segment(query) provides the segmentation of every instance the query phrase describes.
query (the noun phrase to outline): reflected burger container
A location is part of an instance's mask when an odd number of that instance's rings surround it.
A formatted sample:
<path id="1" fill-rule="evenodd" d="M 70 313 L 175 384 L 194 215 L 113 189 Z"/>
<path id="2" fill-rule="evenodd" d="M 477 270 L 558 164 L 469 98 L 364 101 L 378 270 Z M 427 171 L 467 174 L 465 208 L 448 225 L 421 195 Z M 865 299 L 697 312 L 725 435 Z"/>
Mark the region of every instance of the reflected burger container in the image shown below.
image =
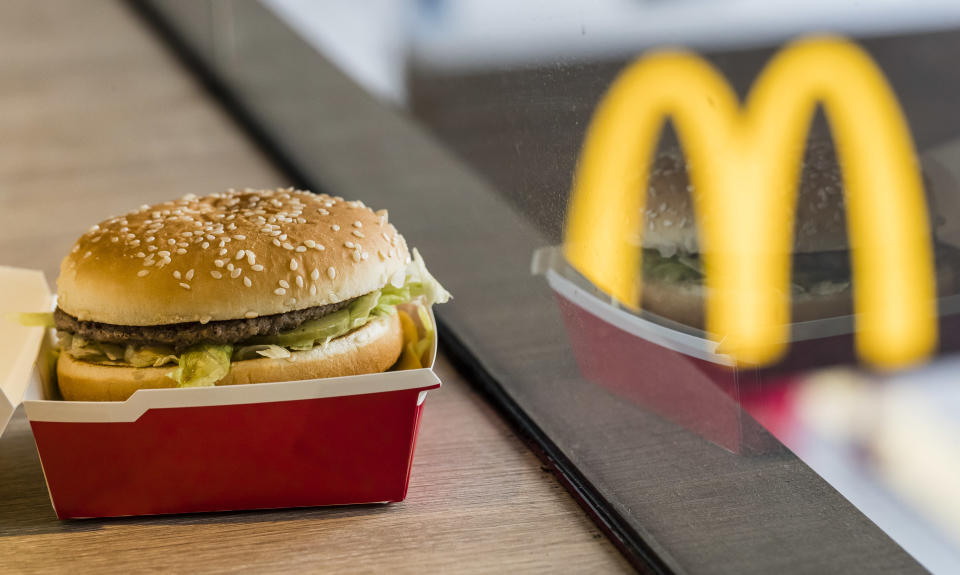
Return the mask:
<path id="1" fill-rule="evenodd" d="M 405 314 L 381 315 L 324 346 L 246 361 L 233 359 L 228 376 L 241 385 L 215 385 L 210 381 L 195 387 L 176 387 L 172 380 L 177 363 L 137 369 L 90 363 L 79 376 L 74 358 L 63 372 L 65 351 L 55 354 L 57 334 L 52 328 L 0 321 L 0 433 L 21 403 L 30 422 L 53 507 L 61 519 L 396 502 L 406 497 L 413 455 L 426 395 L 442 385 L 432 369 L 436 353 L 436 332 L 433 312 L 417 302 L 392 300 Z M 40 271 L 0 267 L 0 312 L 4 313 L 67 308 L 63 299 L 65 263 L 61 270 L 59 308 Z M 258 243 L 259 259 L 302 257 L 303 266 L 336 256 L 346 271 L 353 261 L 329 249 L 318 255 L 293 250 L 273 252 Z M 375 345 L 404 347 L 401 359 L 390 369 L 396 355 L 379 354 L 386 366 L 364 372 L 353 366 L 370 358 L 362 354 Z M 105 400 L 66 401 L 62 394 L 115 392 L 118 384 L 124 384 L 124 396 Z M 376 230 L 373 212 L 352 210 L 348 219 L 367 218 L 368 234 Z M 156 379 L 150 389 L 129 387 L 140 376 Z M 201 198 L 199 202 L 232 202 L 230 195 Z M 386 285 L 373 296 L 381 304 L 392 291 Z M 120 270 L 113 259 L 111 273 L 129 273 L 136 282 L 137 271 Z M 423 264 L 415 250 L 413 263 L 408 263 L 406 281 L 410 281 L 410 266 Z M 396 232 L 379 213 L 384 234 Z M 127 370 L 133 376 L 111 375 L 110 369 Z M 329 207 L 332 216 L 351 207 Z M 311 284 L 306 281 L 296 295 L 306 294 Z M 64 388 L 64 372 L 75 381 Z M 204 289 L 195 276 L 193 292 Z M 229 290 L 226 283 L 213 285 L 219 290 Z M 340 307 L 352 315 L 355 307 Z M 90 232 L 78 242 L 91 241 Z M 158 275 L 155 286 L 166 280 Z"/>
<path id="2" fill-rule="evenodd" d="M 584 378 L 735 453 L 756 455 L 778 447 L 771 434 L 784 440 L 792 425 L 790 401 L 791 383 L 800 382 L 811 370 L 834 365 L 855 363 L 852 316 L 793 323 L 791 346 L 785 359 L 770 368 L 736 366 L 732 358 L 718 351 L 718 343 L 708 338 L 706 333 L 645 311 L 637 314 L 620 307 L 567 264 L 559 247 L 546 247 L 535 252 L 532 267 L 534 273 L 543 276 L 555 294 L 578 366 Z M 960 297 L 952 296 L 940 300 L 941 351 L 960 351 Z"/>
<path id="3" fill-rule="evenodd" d="M 808 150 L 797 215 L 797 253 L 794 260 L 794 276 L 816 287 L 794 295 L 789 353 L 775 365 L 763 368 L 738 365 L 702 330 L 703 296 L 700 284 L 686 282 L 697 263 L 681 253 L 697 253 L 696 235 L 691 232 L 693 218 L 689 205 L 689 186 L 680 154 L 660 154 L 652 170 L 644 239 L 644 309 L 638 313 L 624 309 L 567 264 L 559 247 L 542 248 L 533 255 L 532 273 L 543 276 L 555 294 L 583 377 L 735 453 L 762 453 L 778 446 L 772 436 L 784 437 L 791 429 L 790 385 L 810 370 L 833 365 L 855 364 L 854 327 L 849 287 L 829 279 L 849 261 L 842 216 L 843 206 L 841 183 L 831 150 L 815 143 Z M 941 352 L 960 350 L 960 299 L 955 281 L 959 251 L 938 232 L 937 251 Z"/>

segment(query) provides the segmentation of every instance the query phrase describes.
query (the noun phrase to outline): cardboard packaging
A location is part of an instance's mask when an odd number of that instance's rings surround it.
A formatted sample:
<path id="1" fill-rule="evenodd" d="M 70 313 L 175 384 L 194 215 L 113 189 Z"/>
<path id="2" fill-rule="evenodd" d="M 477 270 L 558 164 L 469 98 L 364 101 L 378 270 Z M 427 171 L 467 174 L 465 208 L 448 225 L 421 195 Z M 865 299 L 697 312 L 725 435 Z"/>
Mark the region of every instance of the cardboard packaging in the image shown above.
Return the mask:
<path id="1" fill-rule="evenodd" d="M 21 401 L 32 428 L 53 506 L 60 519 L 295 507 L 402 501 L 406 496 L 417 434 L 427 392 L 442 385 L 432 370 L 437 348 L 434 340 L 427 368 L 365 375 L 287 382 L 199 388 L 139 390 L 125 402 L 71 402 L 59 400 L 48 355 L 54 339 L 53 331 L 5 322 L 0 349 L 0 433 Z M 7 313 L 50 308 L 52 300 L 41 272 L 0 267 L 0 311 Z"/>
<path id="2" fill-rule="evenodd" d="M 856 362 L 853 334 L 853 317 L 847 316 L 793 324 L 790 349 L 786 357 L 774 367 L 764 368 L 736 365 L 732 358 L 718 351 L 718 344 L 708 338 L 704 332 L 643 312 L 638 315 L 618 306 L 569 266 L 564 259 L 559 247 L 549 247 L 536 251 L 532 265 L 533 273 L 544 277 L 554 293 L 565 322 L 573 353 L 584 378 L 631 402 L 655 413 L 734 453 L 757 454 L 780 448 L 774 437 L 788 432 L 786 400 L 790 385 L 812 369 Z M 960 349 L 957 296 L 940 301 L 941 318 L 940 327 L 941 350 Z"/>

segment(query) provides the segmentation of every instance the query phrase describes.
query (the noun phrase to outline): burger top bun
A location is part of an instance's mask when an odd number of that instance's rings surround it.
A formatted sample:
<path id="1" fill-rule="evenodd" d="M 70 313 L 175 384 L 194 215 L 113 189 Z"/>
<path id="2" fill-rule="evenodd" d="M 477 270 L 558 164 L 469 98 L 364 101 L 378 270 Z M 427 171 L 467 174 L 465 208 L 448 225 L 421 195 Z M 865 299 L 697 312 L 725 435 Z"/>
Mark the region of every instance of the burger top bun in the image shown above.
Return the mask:
<path id="1" fill-rule="evenodd" d="M 191 195 L 175 201 L 149 206 L 95 225 L 75 243 L 69 255 L 62 261 L 58 286 L 58 306 L 79 320 L 131 326 L 144 326 L 250 318 L 334 303 L 369 293 L 391 282 L 402 283 L 409 254 L 405 240 L 388 221 L 386 210 L 374 212 L 362 202 L 292 189 L 229 191 L 200 198 Z"/>
<path id="2" fill-rule="evenodd" d="M 795 220 L 795 240 L 793 248 L 795 253 L 821 252 L 848 249 L 848 244 L 844 216 L 844 200 L 842 178 L 831 146 L 827 141 L 810 143 L 805 155 L 797 205 L 799 212 Z M 698 192 L 689 184 L 684 157 L 676 150 L 659 154 L 651 167 L 643 234 L 643 248 L 657 249 L 667 257 L 677 253 L 700 253 L 691 198 Z"/>

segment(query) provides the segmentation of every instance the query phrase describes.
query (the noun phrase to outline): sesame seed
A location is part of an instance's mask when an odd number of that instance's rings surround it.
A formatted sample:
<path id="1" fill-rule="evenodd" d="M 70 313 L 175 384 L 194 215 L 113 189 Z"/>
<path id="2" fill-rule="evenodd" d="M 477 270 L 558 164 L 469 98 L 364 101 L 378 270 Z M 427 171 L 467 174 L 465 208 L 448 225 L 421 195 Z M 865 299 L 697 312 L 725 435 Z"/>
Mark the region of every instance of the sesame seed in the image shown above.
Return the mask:
<path id="1" fill-rule="evenodd" d="M 239 277 L 242 273 L 242 268 L 237 267 L 231 271 L 231 278 L 235 279 L 235 278 Z"/>
<path id="2" fill-rule="evenodd" d="M 367 260 L 369 256 L 369 253 L 367 252 L 362 252 L 361 255 L 361 259 L 363 260 Z"/>
<path id="3" fill-rule="evenodd" d="M 327 269 L 327 274 L 330 278 L 331 279 L 335 279 L 336 275 L 336 269 L 332 266 Z"/>
<path id="4" fill-rule="evenodd" d="M 246 253 L 246 257 L 248 262 L 250 265 L 254 265 L 256 261 L 256 257 L 254 253 L 253 252 L 248 250 Z"/>
<path id="5" fill-rule="evenodd" d="M 224 261 L 219 259 L 215 260 L 214 261 L 214 265 L 219 268 L 222 268 L 224 265 Z"/>
<path id="6" fill-rule="evenodd" d="M 233 236 L 233 239 L 240 240 L 245 240 L 246 238 L 246 236 L 241 234 L 238 234 Z"/>
<path id="7" fill-rule="evenodd" d="M 144 277 L 149 274 L 149 270 L 139 270 L 137 274 L 138 277 Z"/>
<path id="8" fill-rule="evenodd" d="M 311 273 L 310 276 L 313 281 L 317 281 L 320 277 L 320 273 L 318 269 L 314 268 Z"/>
<path id="9" fill-rule="evenodd" d="M 182 277 L 180 272 L 179 270 L 175 270 L 174 272 L 173 270 L 173 277 L 179 280 Z"/>
<path id="10" fill-rule="evenodd" d="M 362 228 L 363 225 L 361 221 L 357 220 L 358 221 L 353 222 L 353 226 L 357 228 Z"/>
<path id="11" fill-rule="evenodd" d="M 244 314 L 245 319 L 246 318 L 251 319 L 258 317 L 258 313 L 253 311 L 249 311 Z"/>
<path id="12" fill-rule="evenodd" d="M 307 248 L 303 246 L 299 246 L 295 248 L 295 251 L 299 253 L 302 253 L 307 251 Z"/>
<path id="13" fill-rule="evenodd" d="M 165 250 L 160 250 L 162 251 L 158 251 L 158 255 L 164 258 L 166 258 L 170 256 L 170 252 Z"/>
<path id="14" fill-rule="evenodd" d="M 299 265 L 296 259 L 292 258 L 291 259 L 289 265 L 291 271 L 296 271 Z"/>
<path id="15" fill-rule="evenodd" d="M 323 251 L 325 250 L 325 246 L 321 244 L 317 244 L 313 247 L 318 251 Z"/>
<path id="16" fill-rule="evenodd" d="M 283 248 L 289 250 L 293 250 L 294 248 L 294 246 L 288 242 L 284 243 L 282 245 Z"/>
<path id="17" fill-rule="evenodd" d="M 210 273 L 211 276 L 216 279 L 221 279 L 222 277 L 222 273 L 216 270 L 211 270 Z"/>
<path id="18" fill-rule="evenodd" d="M 137 252 L 136 257 L 141 258 L 147 257 L 146 256 L 144 252 L 143 252 Z"/>
<path id="19" fill-rule="evenodd" d="M 281 279 L 278 283 L 281 287 L 285 288 L 289 288 L 290 286 L 290 284 L 285 280 Z"/>
<path id="20" fill-rule="evenodd" d="M 384 239 L 389 242 L 390 241 L 390 237 L 389 236 L 386 232 L 382 232 L 382 234 L 381 234 Z"/>
<path id="21" fill-rule="evenodd" d="M 272 243 L 276 246 L 281 246 L 281 242 L 277 239 L 275 237 L 272 241 Z"/>
<path id="22" fill-rule="evenodd" d="M 278 288 L 274 290 L 274 293 L 277 295 L 281 295 L 281 296 L 286 294 L 286 290 L 283 288 Z"/>
<path id="23" fill-rule="evenodd" d="M 331 226 L 331 229 L 336 232 L 336 231 L 340 231 L 340 226 L 336 224 L 335 224 Z"/>
<path id="24" fill-rule="evenodd" d="M 297 274 L 296 279 L 296 283 L 298 287 L 303 288 L 304 286 L 304 281 L 302 276 Z"/>
<path id="25" fill-rule="evenodd" d="M 355 245 L 352 241 L 346 241 L 345 243 L 344 241 L 344 246 L 349 249 L 352 249 L 356 247 L 356 243 Z"/>
<path id="26" fill-rule="evenodd" d="M 205 249 L 209 248 L 209 242 L 204 241 L 201 245 L 202 249 Z"/>
<path id="27" fill-rule="evenodd" d="M 323 208 L 318 208 L 317 211 L 319 213 L 322 215 L 329 215 L 329 211 Z"/>
<path id="28" fill-rule="evenodd" d="M 250 287 L 252 286 L 252 282 L 249 277 L 244 276 L 243 281 L 243 282 L 246 287 Z"/>
<path id="29" fill-rule="evenodd" d="M 311 285 L 309 291 L 309 292 L 311 296 L 315 296 L 317 293 L 317 286 L 315 285 Z"/>
<path id="30" fill-rule="evenodd" d="M 186 272 L 185 276 L 186 280 L 190 281 L 193 279 L 194 275 L 194 269 L 191 269 Z"/>
<path id="31" fill-rule="evenodd" d="M 245 256 L 245 251 L 241 249 L 236 253 L 235 259 L 239 260 L 244 258 Z"/>
<path id="32" fill-rule="evenodd" d="M 211 316 L 207 315 L 200 318 L 200 323 L 202 324 L 206 324 L 210 322 L 212 318 Z"/>
<path id="33" fill-rule="evenodd" d="M 189 290 L 191 289 L 189 284 L 181 282 L 179 285 L 181 287 L 187 290 Z"/>
<path id="34" fill-rule="evenodd" d="M 359 251 L 354 251 L 352 255 L 354 261 L 359 263 L 362 259 L 361 252 Z"/>
<path id="35" fill-rule="evenodd" d="M 250 268 L 254 271 L 260 272 L 264 270 L 264 266 L 259 264 L 255 264 Z"/>
<path id="36" fill-rule="evenodd" d="M 359 230 L 353 230 L 352 234 L 357 237 L 359 238 L 363 238 L 366 236 Z"/>
<path id="37" fill-rule="evenodd" d="M 232 271 L 233 271 L 235 266 L 233 266 L 235 265 L 231 262 L 226 265 L 227 270 Z"/>
<path id="38" fill-rule="evenodd" d="M 224 248 L 219 250 L 218 255 L 223 256 L 227 254 L 228 252 L 229 251 Z"/>
<path id="39" fill-rule="evenodd" d="M 283 233 L 282 234 L 278 236 L 278 238 L 280 241 L 284 241 L 288 238 L 287 234 Z"/>
<path id="40" fill-rule="evenodd" d="M 187 253 L 187 250 L 183 248 L 178 248 L 176 251 L 176 253 L 181 255 Z"/>
<path id="41" fill-rule="evenodd" d="M 115 236 L 114 236 L 112 237 L 111 238 L 111 243 L 117 243 L 119 240 L 119 238 Z M 99 241 L 100 238 L 98 237 L 93 239 L 94 243 L 98 241 Z"/>

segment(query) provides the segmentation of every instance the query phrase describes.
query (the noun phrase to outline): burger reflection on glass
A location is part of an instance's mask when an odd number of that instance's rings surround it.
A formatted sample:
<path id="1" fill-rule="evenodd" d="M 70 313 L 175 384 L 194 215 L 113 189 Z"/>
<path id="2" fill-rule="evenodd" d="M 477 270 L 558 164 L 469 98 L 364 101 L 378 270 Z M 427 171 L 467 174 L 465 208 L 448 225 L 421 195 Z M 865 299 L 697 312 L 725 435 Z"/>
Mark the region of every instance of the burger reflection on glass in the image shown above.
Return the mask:
<path id="1" fill-rule="evenodd" d="M 845 218 L 845 199 L 841 174 L 831 143 L 824 141 L 813 141 L 806 148 L 796 206 L 791 279 L 792 322 L 801 322 L 853 314 L 850 254 Z M 689 182 L 684 157 L 677 150 L 667 150 L 658 155 L 651 168 L 642 240 L 643 254 L 643 308 L 651 313 L 697 328 L 703 329 L 705 291 L 700 256 L 702 248 L 698 240 L 692 198 L 697 192 Z M 956 249 L 938 244 L 936 248 L 939 290 L 941 294 L 953 294 L 955 262 L 959 261 Z"/>

